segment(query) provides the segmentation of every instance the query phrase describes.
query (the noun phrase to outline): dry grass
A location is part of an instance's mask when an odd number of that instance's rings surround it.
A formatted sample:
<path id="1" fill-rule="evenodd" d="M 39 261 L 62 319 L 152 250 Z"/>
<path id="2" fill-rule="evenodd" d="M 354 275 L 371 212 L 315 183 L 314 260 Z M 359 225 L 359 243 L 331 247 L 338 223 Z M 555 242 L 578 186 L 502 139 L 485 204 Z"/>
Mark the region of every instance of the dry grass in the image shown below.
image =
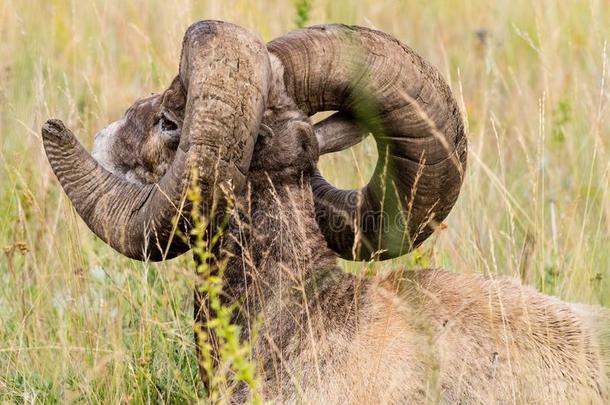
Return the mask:
<path id="1" fill-rule="evenodd" d="M 403 40 L 439 68 L 449 80 L 467 115 L 471 142 L 469 166 L 463 193 L 447 221 L 448 227 L 408 257 L 375 265 L 379 269 L 400 266 L 442 266 L 458 272 L 502 273 L 517 277 L 543 291 L 567 300 L 610 306 L 610 172 L 609 67 L 610 9 L 605 1 L 521 1 L 398 1 L 315 0 L 305 15 L 290 1 L 76 1 L 34 1 L 0 0 L 0 248 L 0 383 L 0 400 L 15 402 L 169 402 L 192 401 L 201 395 L 196 371 L 191 324 L 192 259 L 188 255 L 164 264 L 137 263 L 121 257 L 93 236 L 75 214 L 50 171 L 40 144 L 39 128 L 47 117 L 61 117 L 89 147 L 96 131 L 121 115 L 137 96 L 164 89 L 176 72 L 180 41 L 185 28 L 194 20 L 214 18 L 231 21 L 255 30 L 268 41 L 301 23 L 344 22 L 380 28 Z M 370 140 L 352 150 L 322 160 L 322 171 L 338 185 L 355 186 L 365 183 L 375 163 L 374 144 Z M 363 267 L 359 264 L 345 264 L 351 270 Z"/>

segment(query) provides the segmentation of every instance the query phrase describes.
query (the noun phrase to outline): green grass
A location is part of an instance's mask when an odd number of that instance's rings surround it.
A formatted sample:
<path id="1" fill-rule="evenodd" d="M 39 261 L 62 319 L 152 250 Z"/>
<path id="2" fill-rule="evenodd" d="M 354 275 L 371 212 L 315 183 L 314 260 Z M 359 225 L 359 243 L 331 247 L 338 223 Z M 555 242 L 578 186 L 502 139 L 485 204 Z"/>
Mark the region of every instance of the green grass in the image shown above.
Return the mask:
<path id="1" fill-rule="evenodd" d="M 126 260 L 94 237 L 75 214 L 51 172 L 41 146 L 39 127 L 49 117 L 63 118 L 89 148 L 96 131 L 118 117 L 138 97 L 164 88 L 176 73 L 182 33 L 192 21 L 207 18 L 227 20 L 255 30 L 267 41 L 302 24 L 333 22 L 353 23 L 382 29 L 404 41 L 439 68 L 448 79 L 466 115 L 470 134 L 469 166 L 462 193 L 444 229 L 409 256 L 372 266 L 379 270 L 403 266 L 437 266 L 464 273 L 477 272 L 507 274 L 565 300 L 610 306 L 610 170 L 609 67 L 610 10 L 604 1 L 416 1 L 381 0 L 258 1 L 43 1 L 0 0 L 0 249 L 0 401 L 49 403 L 192 402 L 203 395 L 199 386 L 192 331 L 192 292 L 195 268 L 191 255 L 156 265 Z M 353 187 L 365 184 L 377 158 L 373 141 L 369 140 L 351 150 L 321 159 L 322 170 L 336 185 Z M 369 265 L 344 263 L 346 269 L 359 270 Z"/>

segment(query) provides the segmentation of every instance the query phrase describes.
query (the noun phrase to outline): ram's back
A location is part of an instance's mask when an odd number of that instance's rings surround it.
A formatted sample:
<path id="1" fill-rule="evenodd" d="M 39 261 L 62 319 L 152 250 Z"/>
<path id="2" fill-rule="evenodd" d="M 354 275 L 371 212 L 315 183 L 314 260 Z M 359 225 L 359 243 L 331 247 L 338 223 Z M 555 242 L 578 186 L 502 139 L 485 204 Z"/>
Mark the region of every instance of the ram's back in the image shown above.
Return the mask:
<path id="1" fill-rule="evenodd" d="M 419 368 L 428 368 L 426 395 L 428 399 L 459 403 L 608 403 L 608 362 L 610 350 L 610 325 L 608 311 L 599 308 L 570 305 L 554 297 L 544 295 L 511 279 L 452 273 L 440 269 L 412 272 L 405 272 L 398 276 L 393 276 L 378 285 L 377 289 L 386 291 L 372 299 L 387 300 L 394 292 L 401 296 L 397 311 L 406 323 L 402 328 L 406 335 L 418 334 L 428 338 L 419 340 L 430 344 L 433 355 L 422 361 Z M 415 352 L 423 352 L 420 345 Z"/>
<path id="2" fill-rule="evenodd" d="M 610 385 L 610 309 L 601 307 L 581 304 L 572 304 L 571 306 L 575 312 L 583 319 L 590 330 L 594 333 L 599 345 L 599 348 L 602 364 L 604 368 L 606 376 L 606 383 Z"/>

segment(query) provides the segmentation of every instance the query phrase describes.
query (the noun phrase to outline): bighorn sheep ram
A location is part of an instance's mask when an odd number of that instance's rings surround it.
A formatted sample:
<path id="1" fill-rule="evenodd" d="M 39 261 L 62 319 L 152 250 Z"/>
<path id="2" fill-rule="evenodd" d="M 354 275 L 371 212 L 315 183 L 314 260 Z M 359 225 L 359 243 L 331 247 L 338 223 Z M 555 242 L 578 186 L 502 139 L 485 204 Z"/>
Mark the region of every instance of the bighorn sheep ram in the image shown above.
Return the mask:
<path id="1" fill-rule="evenodd" d="M 457 199 L 465 167 L 467 146 L 459 108 L 441 75 L 409 48 L 385 33 L 360 27 L 326 25 L 297 30 L 264 45 L 258 37 L 235 25 L 205 20 L 192 25 L 185 34 L 178 76 L 164 93 L 137 101 L 121 119 L 97 134 L 92 157 L 60 121 L 51 119 L 42 127 L 43 143 L 52 168 L 80 216 L 94 233 L 119 252 L 137 260 L 166 260 L 190 250 L 188 240 L 174 236 L 176 229 L 187 235 L 192 226 L 187 191 L 195 168 L 204 212 L 231 214 L 215 257 L 226 259 L 224 301 L 239 304 L 234 322 L 241 326 L 243 340 L 253 339 L 250 328 L 264 315 L 251 353 L 261 375 L 263 399 L 275 402 L 348 403 L 605 403 L 609 400 L 607 374 L 597 329 L 570 305 L 506 279 L 457 274 L 441 270 L 401 271 L 378 277 L 355 276 L 338 270 L 335 256 L 353 260 L 393 258 L 406 253 L 433 233 L 434 224 L 444 219 Z M 361 132 L 372 132 L 378 145 L 379 161 L 369 185 L 358 191 L 338 190 L 326 182 L 316 170 L 317 156 L 351 146 L 362 138 Z M 197 295 L 196 319 L 203 323 L 210 314 L 204 297 Z M 339 111 L 314 127 L 307 118 L 318 111 Z M 246 386 L 234 386 L 232 401 L 245 403 L 250 397 Z M 234 205 L 227 204 L 230 189 Z"/>

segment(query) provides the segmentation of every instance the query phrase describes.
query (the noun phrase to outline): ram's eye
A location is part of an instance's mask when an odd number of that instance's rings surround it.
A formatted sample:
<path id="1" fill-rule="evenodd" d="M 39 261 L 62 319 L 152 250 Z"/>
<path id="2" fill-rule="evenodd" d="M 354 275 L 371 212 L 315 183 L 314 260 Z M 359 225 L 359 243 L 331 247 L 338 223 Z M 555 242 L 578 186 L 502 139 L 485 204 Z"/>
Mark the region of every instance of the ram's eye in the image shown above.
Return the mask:
<path id="1" fill-rule="evenodd" d="M 173 121 L 164 116 L 163 115 L 160 119 L 159 124 L 162 131 L 170 132 L 173 131 L 177 130 L 178 128 L 177 124 Z"/>

